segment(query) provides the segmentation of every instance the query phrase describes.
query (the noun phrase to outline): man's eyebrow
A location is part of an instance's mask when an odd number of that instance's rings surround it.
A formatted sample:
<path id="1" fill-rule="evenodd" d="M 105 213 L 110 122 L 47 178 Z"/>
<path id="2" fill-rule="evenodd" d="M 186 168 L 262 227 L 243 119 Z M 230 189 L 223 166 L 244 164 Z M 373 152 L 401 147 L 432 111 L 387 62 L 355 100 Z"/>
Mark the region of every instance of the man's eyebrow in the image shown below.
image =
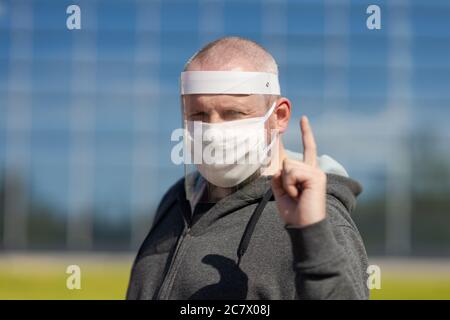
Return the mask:
<path id="1" fill-rule="evenodd" d="M 204 103 L 192 102 L 186 109 L 186 111 L 193 112 L 202 111 L 206 111 L 218 106 L 223 110 L 227 111 L 230 110 L 234 110 L 239 109 L 240 111 L 244 111 L 249 112 L 255 109 L 253 103 L 247 103 L 239 101 L 223 101 L 221 102 L 217 102 L 214 107 L 207 106 L 209 105 Z"/>
<path id="2" fill-rule="evenodd" d="M 195 111 L 208 109 L 208 107 L 203 104 L 195 102 L 193 102 L 188 105 L 186 105 L 186 109 L 185 110 L 191 111 Z"/>
<path id="3" fill-rule="evenodd" d="M 250 111 L 252 109 L 250 105 L 250 104 L 238 102 L 228 102 L 221 105 L 221 107 L 225 109 L 236 109 L 236 107 L 238 107 L 246 111 Z"/>

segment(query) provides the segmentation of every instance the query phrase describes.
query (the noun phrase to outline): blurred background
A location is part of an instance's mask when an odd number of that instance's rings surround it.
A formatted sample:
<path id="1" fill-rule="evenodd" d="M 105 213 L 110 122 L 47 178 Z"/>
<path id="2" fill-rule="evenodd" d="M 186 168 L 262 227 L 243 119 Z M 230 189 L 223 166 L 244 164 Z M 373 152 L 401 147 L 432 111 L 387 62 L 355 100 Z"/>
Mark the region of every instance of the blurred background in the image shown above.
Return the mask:
<path id="1" fill-rule="evenodd" d="M 163 0 L 106 0 L 100 1 L 0 0 L 0 299 L 71 299 L 123 299 L 133 258 L 148 230 L 160 198 L 170 185 L 183 175 L 183 167 L 170 163 L 170 152 L 175 143 L 170 140 L 171 131 L 181 126 L 179 98 L 179 75 L 187 59 L 208 42 L 225 35 L 239 35 L 259 42 L 273 54 L 279 65 L 282 91 L 293 102 L 293 120 L 284 139 L 288 149 L 301 151 L 297 121 L 302 114 L 310 116 L 320 152 L 338 160 L 364 188 L 353 216 L 364 239 L 371 263 L 381 267 L 382 289 L 372 291 L 372 299 L 450 299 L 450 29 L 450 2 L 443 0 L 426 1 L 414 0 L 370 1 L 342 0 Z M 70 264 L 80 265 L 82 272 L 82 290 L 66 290 L 66 267 Z M 81 30 L 68 30 L 66 9 L 73 3 L 81 8 Z M 381 7 L 381 30 L 368 30 L 366 8 L 372 4 Z"/>

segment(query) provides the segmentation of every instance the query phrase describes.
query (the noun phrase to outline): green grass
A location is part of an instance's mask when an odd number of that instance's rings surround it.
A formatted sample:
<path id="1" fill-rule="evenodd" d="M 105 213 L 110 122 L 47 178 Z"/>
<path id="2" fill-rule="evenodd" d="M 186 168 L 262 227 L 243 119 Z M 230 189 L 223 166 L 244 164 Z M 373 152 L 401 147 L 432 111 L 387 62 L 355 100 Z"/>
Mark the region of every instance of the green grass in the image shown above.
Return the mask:
<path id="1" fill-rule="evenodd" d="M 383 275 L 381 286 L 381 289 L 377 290 L 375 289 L 371 290 L 371 299 L 376 300 L 387 300 L 391 299 L 412 300 L 416 300 L 423 299 L 428 300 L 432 299 L 441 300 L 450 300 L 450 275 L 448 275 L 441 277 L 425 274 L 407 275 L 390 273 L 392 274 Z"/>
<path id="2" fill-rule="evenodd" d="M 0 299 L 124 299 L 128 282 L 132 258 L 130 257 L 109 259 L 93 256 L 76 257 L 66 256 L 59 258 L 53 256 L 49 258 L 40 256 L 15 258 L 6 258 L 0 256 Z M 387 271 L 382 274 L 381 290 L 371 290 L 371 299 L 450 299 L 450 273 L 434 273 L 429 269 L 426 273 L 404 273 Z M 69 264 L 78 264 L 81 269 L 81 290 L 70 290 L 66 288 L 66 280 L 69 275 L 64 272 Z"/>
<path id="3" fill-rule="evenodd" d="M 131 262 L 94 262 L 84 261 L 79 263 L 66 261 L 68 262 L 34 263 L 14 264 L 14 266 L 0 263 L 0 299 L 124 299 L 128 283 Z M 68 290 L 66 286 L 66 280 L 70 275 L 65 273 L 68 265 L 77 264 L 81 269 L 81 289 Z"/>

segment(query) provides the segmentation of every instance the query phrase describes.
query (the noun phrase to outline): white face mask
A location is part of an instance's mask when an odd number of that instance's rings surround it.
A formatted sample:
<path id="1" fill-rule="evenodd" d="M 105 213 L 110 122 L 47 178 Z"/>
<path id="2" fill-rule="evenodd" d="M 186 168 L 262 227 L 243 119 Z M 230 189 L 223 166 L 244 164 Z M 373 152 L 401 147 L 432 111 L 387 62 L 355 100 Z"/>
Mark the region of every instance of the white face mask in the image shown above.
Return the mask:
<path id="1" fill-rule="evenodd" d="M 196 165 L 198 170 L 205 179 L 214 185 L 226 188 L 236 186 L 248 178 L 264 165 L 268 164 L 270 159 L 269 154 L 276 140 L 276 135 L 272 135 L 271 143 L 267 147 L 266 136 L 265 123 L 275 108 L 276 104 L 275 102 L 264 116 L 260 117 L 215 123 L 208 123 L 197 121 L 186 121 L 186 137 L 190 147 L 190 152 L 191 158 Z"/>

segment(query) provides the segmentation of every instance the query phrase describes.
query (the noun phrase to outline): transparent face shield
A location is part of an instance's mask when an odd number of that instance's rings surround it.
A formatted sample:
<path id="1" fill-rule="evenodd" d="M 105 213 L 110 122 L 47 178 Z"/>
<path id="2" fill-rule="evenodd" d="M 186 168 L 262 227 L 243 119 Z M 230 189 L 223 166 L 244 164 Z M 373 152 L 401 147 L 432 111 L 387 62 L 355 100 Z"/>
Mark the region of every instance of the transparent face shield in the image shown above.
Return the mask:
<path id="1" fill-rule="evenodd" d="M 192 207 L 199 203 L 213 203 L 247 185 L 262 176 L 272 174 L 279 160 L 279 141 L 278 132 L 268 120 L 276 108 L 276 98 L 279 94 L 279 87 L 276 75 L 266 73 L 221 71 L 223 72 L 203 71 L 181 73 L 181 105 L 183 124 L 183 160 L 185 172 L 185 183 L 186 195 Z"/>

